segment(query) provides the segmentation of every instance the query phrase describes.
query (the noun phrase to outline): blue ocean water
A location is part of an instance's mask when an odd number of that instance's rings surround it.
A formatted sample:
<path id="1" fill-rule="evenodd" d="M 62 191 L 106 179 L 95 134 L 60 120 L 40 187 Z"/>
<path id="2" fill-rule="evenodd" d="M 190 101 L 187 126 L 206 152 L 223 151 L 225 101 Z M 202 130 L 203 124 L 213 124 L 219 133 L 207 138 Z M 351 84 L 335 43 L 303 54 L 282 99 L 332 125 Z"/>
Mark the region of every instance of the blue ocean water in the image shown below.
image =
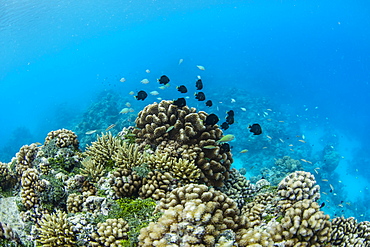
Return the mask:
<path id="1" fill-rule="evenodd" d="M 75 129 L 80 117 L 93 104 L 101 99 L 102 92 L 115 94 L 122 98 L 119 107 L 130 101 L 136 113 L 146 105 L 158 101 L 157 97 L 170 100 L 181 97 L 174 87 L 183 84 L 191 89 L 198 75 L 203 79 L 207 97 L 215 103 L 210 109 L 193 98 L 194 87 L 189 94 L 188 105 L 224 117 L 226 110 L 235 109 L 237 123 L 224 132 L 235 134 L 236 140 L 232 142 L 236 168 L 247 167 L 249 176 L 262 176 L 256 166 L 273 164 L 274 160 L 286 155 L 311 162 L 302 161 L 308 170 L 316 175 L 324 194 L 321 200 L 327 203 L 325 211 L 333 215 L 355 216 L 360 219 L 369 219 L 370 213 L 365 209 L 368 202 L 370 173 L 368 167 L 370 163 L 369 132 L 370 120 L 370 3 L 364 0 L 352 1 L 228 1 L 216 0 L 194 1 L 128 1 L 108 0 L 103 3 L 96 1 L 69 1 L 3 0 L 0 4 L 0 141 L 0 161 L 9 162 L 22 145 L 42 140 L 48 132 L 60 128 Z M 326 163 L 325 154 L 339 154 L 336 168 L 330 174 L 314 169 Z M 137 102 L 128 91 L 159 91 L 159 96 L 150 95 L 144 102 Z M 264 134 L 257 137 L 250 135 L 247 126 L 258 121 L 264 129 Z M 171 89 L 161 90 L 156 80 L 164 73 L 171 78 Z M 147 86 L 139 82 L 145 77 L 151 82 Z M 196 65 L 203 65 L 207 70 L 199 70 Z M 241 149 L 249 149 L 247 153 L 239 154 Z M 330 192 L 330 183 L 335 190 Z"/>

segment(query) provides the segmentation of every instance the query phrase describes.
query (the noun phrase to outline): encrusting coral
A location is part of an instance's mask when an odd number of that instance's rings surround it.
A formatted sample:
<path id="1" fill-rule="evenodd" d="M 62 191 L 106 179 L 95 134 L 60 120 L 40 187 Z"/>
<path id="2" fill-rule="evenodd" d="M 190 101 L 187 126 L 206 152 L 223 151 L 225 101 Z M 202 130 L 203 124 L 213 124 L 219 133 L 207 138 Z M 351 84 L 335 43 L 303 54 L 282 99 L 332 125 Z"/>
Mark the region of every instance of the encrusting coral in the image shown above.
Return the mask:
<path id="1" fill-rule="evenodd" d="M 67 219 L 67 214 L 62 211 L 58 211 L 50 215 L 51 214 L 45 214 L 39 223 L 38 232 L 39 230 L 38 238 L 38 242 L 42 244 L 42 246 L 54 247 L 61 246 L 71 247 L 75 246 L 76 241 L 75 240 L 75 235 L 72 230 L 72 225 Z"/>
<path id="2" fill-rule="evenodd" d="M 200 179 L 209 185 L 218 186 L 222 186 L 224 180 L 228 178 L 228 173 L 232 161 L 232 157 L 229 148 L 225 148 L 228 144 L 224 147 L 217 142 L 222 136 L 222 130 L 216 125 L 205 125 L 204 123 L 208 115 L 207 113 L 202 111 L 196 112 L 196 108 L 190 108 L 186 106 L 180 108 L 174 105 L 172 101 L 163 101 L 156 103 L 146 106 L 142 111 L 140 111 L 136 120 L 136 128 L 133 132 L 136 136 L 136 141 L 143 149 L 146 145 L 153 146 L 159 151 L 167 149 L 170 142 L 171 156 L 191 160 L 201 170 Z"/>

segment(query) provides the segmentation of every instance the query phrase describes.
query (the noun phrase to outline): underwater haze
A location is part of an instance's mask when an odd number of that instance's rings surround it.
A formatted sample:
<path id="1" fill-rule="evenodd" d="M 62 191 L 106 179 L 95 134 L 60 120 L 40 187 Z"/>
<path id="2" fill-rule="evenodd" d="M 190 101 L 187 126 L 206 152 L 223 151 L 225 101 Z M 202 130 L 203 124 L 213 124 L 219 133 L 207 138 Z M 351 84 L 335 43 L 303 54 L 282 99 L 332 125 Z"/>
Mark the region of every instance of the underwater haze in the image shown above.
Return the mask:
<path id="1" fill-rule="evenodd" d="M 287 156 L 300 160 L 306 170 L 319 177 L 321 189 L 329 194 L 321 199 L 328 202 L 323 210 L 332 215 L 356 216 L 360 220 L 370 220 L 370 211 L 366 211 L 369 196 L 370 170 L 370 129 L 370 2 L 365 0 L 344 1 L 294 0 L 246 1 L 228 0 L 149 1 L 145 0 L 127 1 L 110 0 L 102 1 L 83 0 L 77 1 L 2 0 L 0 4 L 0 161 L 9 162 L 22 145 L 43 141 L 48 132 L 61 128 L 67 128 L 77 132 L 82 139 L 81 121 L 93 104 L 105 97 L 110 97 L 117 105 L 116 117 L 122 120 L 128 115 L 118 113 L 128 101 L 136 114 L 145 106 L 162 99 L 171 100 L 181 97 L 175 86 L 186 85 L 189 90 L 188 106 L 216 114 L 223 121 L 226 111 L 234 109 L 236 123 L 224 132 L 236 136 L 232 144 L 235 168 L 247 168 L 247 177 L 267 177 L 258 167 L 273 165 L 274 160 Z M 196 76 L 203 78 L 205 96 L 213 101 L 213 107 L 208 107 L 194 98 Z M 248 129 L 248 124 L 260 123 L 264 131 L 261 136 L 252 136 Z M 162 90 L 156 79 L 165 74 L 171 79 L 171 88 Z M 143 101 L 138 101 L 128 92 L 144 90 L 150 95 Z M 320 173 L 328 162 L 325 157 L 334 157 L 326 176 Z M 99 127 L 104 130 L 111 124 L 118 124 L 118 119 Z M 277 153 L 275 149 L 277 144 L 286 146 Z M 149 84 L 140 83 L 144 79 L 149 79 Z M 248 149 L 247 154 L 239 151 L 243 149 Z M 198 69 L 198 65 L 204 66 L 205 70 Z M 117 125 L 117 131 L 124 126 Z"/>

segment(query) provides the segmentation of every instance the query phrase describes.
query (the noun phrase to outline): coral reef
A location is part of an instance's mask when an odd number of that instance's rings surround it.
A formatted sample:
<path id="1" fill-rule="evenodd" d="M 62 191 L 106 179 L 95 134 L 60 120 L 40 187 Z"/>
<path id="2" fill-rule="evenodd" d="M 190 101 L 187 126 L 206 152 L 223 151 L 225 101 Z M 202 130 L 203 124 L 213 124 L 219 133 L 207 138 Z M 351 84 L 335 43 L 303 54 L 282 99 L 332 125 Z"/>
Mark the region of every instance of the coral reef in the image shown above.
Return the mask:
<path id="1" fill-rule="evenodd" d="M 142 149 L 147 145 L 155 148 L 163 153 L 167 153 L 171 156 L 194 161 L 195 165 L 201 170 L 200 179 L 206 183 L 215 186 L 223 186 L 223 180 L 228 179 L 228 173 L 232 160 L 230 150 L 221 147 L 217 142 L 222 136 L 222 132 L 217 125 L 205 125 L 204 122 L 208 115 L 207 113 L 201 111 L 197 113 L 195 108 L 189 108 L 186 106 L 180 108 L 174 105 L 172 101 L 162 101 L 159 103 L 155 103 L 147 106 L 141 111 L 140 111 L 136 120 L 136 128 L 133 132 L 136 136 L 136 141 Z"/>
<path id="2" fill-rule="evenodd" d="M 337 217 L 332 220 L 331 242 L 333 246 L 370 246 L 370 222 L 366 221 L 358 223 L 356 219 L 352 217 L 348 218 L 341 217 Z"/>
<path id="3" fill-rule="evenodd" d="M 309 199 L 315 201 L 320 198 L 320 186 L 316 185 L 316 181 L 314 177 L 311 173 L 302 171 L 297 171 L 290 174 L 281 181 L 278 186 L 278 192 L 277 190 L 278 195 L 282 198 L 282 204 L 288 203 L 287 206 L 288 206 L 292 203 L 300 201 L 304 199 Z"/>
<path id="4" fill-rule="evenodd" d="M 77 136 L 73 131 L 65 129 L 59 129 L 59 130 L 48 132 L 47 137 L 46 136 L 44 145 L 46 145 L 52 141 L 54 141 L 56 146 L 60 148 L 70 147 L 71 146 L 78 150 L 79 146 L 79 142 L 77 138 Z"/>
<path id="5" fill-rule="evenodd" d="M 128 223 L 121 218 L 117 218 L 119 219 L 108 219 L 104 222 L 100 223 L 98 223 L 97 227 L 97 231 L 92 233 L 91 237 L 92 241 L 90 242 L 90 246 L 96 247 L 100 246 L 104 246 L 117 247 L 121 246 L 122 240 L 127 240 L 128 238 L 127 234 L 128 230 Z"/>
<path id="6" fill-rule="evenodd" d="M 56 213 L 49 215 L 50 214 L 45 214 L 38 224 L 40 225 L 38 228 L 39 232 L 37 241 L 44 246 L 48 246 L 53 247 L 62 246 L 71 247 L 75 246 L 76 241 L 75 240 L 75 235 L 72 230 L 72 225 L 67 219 L 67 214 L 61 211 L 57 211 Z"/>
<path id="7" fill-rule="evenodd" d="M 235 202 L 222 193 L 214 189 L 210 189 L 204 185 L 189 184 L 174 190 L 159 202 L 160 203 L 156 209 L 165 213 L 159 219 L 157 223 L 150 223 L 147 227 L 142 229 L 139 236 L 139 246 L 163 246 L 167 245 L 178 246 L 188 245 L 189 246 L 213 246 L 220 234 L 227 230 L 236 230 L 244 224 L 241 218 L 238 216 L 240 212 Z"/>

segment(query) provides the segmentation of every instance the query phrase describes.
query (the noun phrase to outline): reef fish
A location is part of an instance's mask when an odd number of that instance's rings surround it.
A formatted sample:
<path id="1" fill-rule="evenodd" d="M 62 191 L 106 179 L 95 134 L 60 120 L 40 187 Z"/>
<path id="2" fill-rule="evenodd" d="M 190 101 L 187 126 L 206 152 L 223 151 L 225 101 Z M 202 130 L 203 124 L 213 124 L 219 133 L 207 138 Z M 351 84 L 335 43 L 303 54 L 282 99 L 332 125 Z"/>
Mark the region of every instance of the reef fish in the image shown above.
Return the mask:
<path id="1" fill-rule="evenodd" d="M 231 110 L 227 112 L 226 122 L 230 125 L 234 123 L 234 112 L 235 111 Z"/>
<path id="2" fill-rule="evenodd" d="M 196 82 L 196 86 L 197 90 L 199 90 L 203 89 L 203 84 L 201 79 L 199 78 Z"/>
<path id="3" fill-rule="evenodd" d="M 107 127 L 105 131 L 107 131 L 115 127 L 116 125 L 115 124 L 111 124 L 111 125 Z"/>
<path id="4" fill-rule="evenodd" d="M 147 73 L 150 73 L 150 70 L 148 69 L 147 68 L 145 72 Z"/>
<path id="5" fill-rule="evenodd" d="M 186 87 L 187 86 L 181 85 L 177 87 L 176 87 L 179 92 L 183 93 L 187 93 L 188 91 Z"/>
<path id="6" fill-rule="evenodd" d="M 143 101 L 148 96 L 146 92 L 142 90 L 138 92 L 137 96 L 133 96 L 138 100 L 142 100 Z"/>
<path id="7" fill-rule="evenodd" d="M 229 128 L 229 124 L 227 122 L 223 122 L 221 125 L 221 129 L 226 130 Z"/>
<path id="8" fill-rule="evenodd" d="M 211 114 L 207 116 L 205 121 L 205 125 L 212 125 L 216 124 L 219 120 L 220 119 L 216 116 L 218 115 L 212 114 Z"/>
<path id="9" fill-rule="evenodd" d="M 168 129 L 166 130 L 166 134 L 167 133 L 174 129 L 174 126 L 172 126 L 168 127 Z"/>
<path id="10" fill-rule="evenodd" d="M 185 98 L 178 98 L 178 99 L 173 101 L 173 104 L 181 108 L 181 107 L 186 106 L 186 102 Z"/>
<path id="11" fill-rule="evenodd" d="M 134 95 L 136 93 L 134 91 L 130 91 L 129 94 L 130 95 Z"/>
<path id="12" fill-rule="evenodd" d="M 209 107 L 211 107 L 213 104 L 211 100 L 207 100 L 209 101 L 206 101 L 205 105 Z"/>
<path id="13" fill-rule="evenodd" d="M 157 91 L 151 91 L 150 94 L 155 96 L 160 94 L 159 93 L 158 91 Z"/>
<path id="14" fill-rule="evenodd" d="M 182 64 L 183 60 L 182 57 L 180 60 L 179 58 L 179 62 L 178 65 Z"/>
<path id="15" fill-rule="evenodd" d="M 206 98 L 205 94 L 202 92 L 198 92 L 200 93 L 196 93 L 194 94 L 196 99 L 199 101 L 204 101 Z"/>
<path id="16" fill-rule="evenodd" d="M 230 134 L 223 136 L 222 138 L 217 141 L 217 143 L 229 142 L 233 140 L 235 137 L 234 135 Z"/>
<path id="17" fill-rule="evenodd" d="M 148 84 L 149 82 L 149 80 L 148 79 L 145 79 L 141 80 L 141 83 L 144 84 Z"/>
<path id="18" fill-rule="evenodd" d="M 159 83 L 162 84 L 166 85 L 167 84 L 171 81 L 170 80 L 166 75 L 162 75 L 160 78 L 159 80 L 158 78 Z"/>
<path id="19" fill-rule="evenodd" d="M 126 102 L 125 105 L 125 106 L 130 107 L 131 107 L 131 103 L 130 102 Z"/>
<path id="20" fill-rule="evenodd" d="M 205 69 L 205 67 L 201 65 L 197 65 L 197 68 L 204 71 Z"/>
<path id="21" fill-rule="evenodd" d="M 204 149 L 216 149 L 217 147 L 218 146 L 210 145 L 206 145 L 208 146 L 203 146 Z"/>
<path id="22" fill-rule="evenodd" d="M 98 130 L 91 130 L 89 131 L 88 131 L 84 134 L 89 135 L 90 135 L 96 132 Z"/>
<path id="23" fill-rule="evenodd" d="M 125 78 L 121 78 L 120 81 L 121 82 L 125 82 L 127 80 Z"/>
<path id="24" fill-rule="evenodd" d="M 120 114 L 127 114 L 129 112 L 129 108 L 123 108 L 120 112 Z"/>
<path id="25" fill-rule="evenodd" d="M 258 124 L 252 124 L 254 125 L 249 125 L 250 131 L 251 132 L 255 135 L 259 135 L 262 134 L 262 129 L 260 125 Z"/>
<path id="26" fill-rule="evenodd" d="M 249 151 L 246 149 L 242 150 L 241 149 L 240 153 L 247 153 Z"/>

